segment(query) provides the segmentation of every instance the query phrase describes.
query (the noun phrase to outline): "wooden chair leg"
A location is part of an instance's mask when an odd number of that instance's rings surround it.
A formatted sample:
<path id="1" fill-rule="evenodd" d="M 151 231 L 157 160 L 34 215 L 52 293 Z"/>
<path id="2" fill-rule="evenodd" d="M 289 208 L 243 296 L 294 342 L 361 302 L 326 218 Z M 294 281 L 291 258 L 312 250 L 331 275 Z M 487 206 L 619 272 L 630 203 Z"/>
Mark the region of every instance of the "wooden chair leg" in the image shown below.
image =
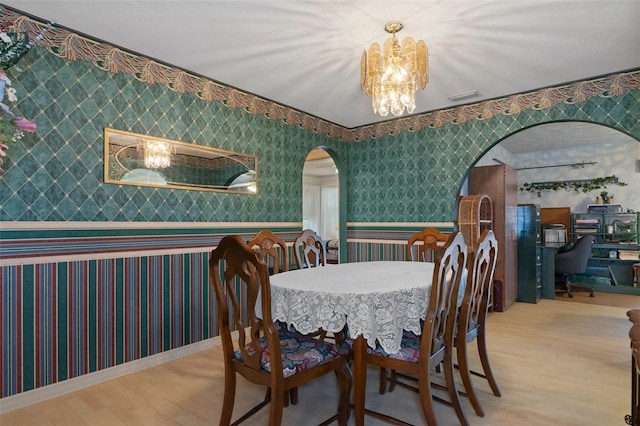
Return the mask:
<path id="1" fill-rule="evenodd" d="M 280 425 L 282 421 L 282 416 L 283 412 L 285 395 L 287 395 L 287 392 L 281 389 L 278 390 L 272 389 L 271 396 L 270 410 L 269 417 L 269 425 Z"/>
<path id="2" fill-rule="evenodd" d="M 427 425 L 436 425 L 437 422 L 433 408 L 433 399 L 431 389 L 431 384 L 429 375 L 419 375 L 418 380 L 418 384 L 420 401 L 421 405 L 426 421 Z M 395 373 L 395 370 L 392 370 L 392 373 Z M 393 382 L 389 383 L 393 385 Z"/>
<path id="3" fill-rule="evenodd" d="M 443 364 L 444 375 L 448 393 L 450 398 L 451 404 L 455 411 L 461 425 L 466 426 L 469 424 L 463 411 L 460 402 L 457 389 L 455 383 L 453 367 L 453 362 L 450 354 L 447 356 L 446 354 Z"/>
<path id="4" fill-rule="evenodd" d="M 491 367 L 487 349 L 486 338 L 484 327 L 483 327 L 478 330 L 477 341 L 479 356 L 484 373 L 484 377 L 486 378 L 493 393 L 496 397 L 501 397 L 501 392 L 499 388 Z"/>
<path id="5" fill-rule="evenodd" d="M 289 402 L 293 405 L 297 405 L 298 403 L 298 388 L 296 387 L 289 390 Z"/>
<path id="6" fill-rule="evenodd" d="M 382 367 L 380 367 L 380 371 L 379 372 L 380 376 L 379 385 L 379 394 L 383 394 L 386 392 L 387 382 L 387 369 Z"/>
<path id="7" fill-rule="evenodd" d="M 231 422 L 231 417 L 233 412 L 235 395 L 236 387 L 236 377 L 235 372 L 231 372 L 231 374 L 225 372 L 225 378 L 224 393 L 222 411 L 220 421 L 220 425 L 229 425 Z"/>
<path id="8" fill-rule="evenodd" d="M 467 347 L 466 342 L 457 348 L 457 357 L 458 367 L 466 394 L 469 399 L 476 414 L 481 417 L 484 417 L 484 413 L 476 394 L 472 383 L 467 354 Z"/>
<path id="9" fill-rule="evenodd" d="M 395 388 L 395 386 L 397 382 L 397 374 L 395 370 L 391 370 L 388 377 L 389 379 L 388 391 L 391 392 L 393 392 Z"/>

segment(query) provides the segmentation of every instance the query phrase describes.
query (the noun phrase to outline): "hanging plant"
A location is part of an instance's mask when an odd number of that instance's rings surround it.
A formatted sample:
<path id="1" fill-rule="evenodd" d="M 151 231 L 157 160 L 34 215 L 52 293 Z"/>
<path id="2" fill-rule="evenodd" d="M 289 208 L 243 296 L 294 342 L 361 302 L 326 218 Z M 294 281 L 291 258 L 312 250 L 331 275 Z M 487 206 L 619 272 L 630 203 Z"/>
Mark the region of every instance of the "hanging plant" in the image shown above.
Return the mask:
<path id="1" fill-rule="evenodd" d="M 0 34 L 1 43 L 0 41 L 0 68 L 7 70 L 16 65 L 19 60 L 23 57 L 32 45 L 29 40 L 28 34 L 25 32 L 2 31 Z"/>
<path id="2" fill-rule="evenodd" d="M 539 198 L 543 190 L 552 190 L 556 191 L 560 189 L 570 190 L 572 189 L 576 191 L 586 193 L 595 190 L 608 187 L 606 185 L 613 185 L 626 186 L 626 183 L 619 181 L 618 177 L 611 175 L 613 176 L 600 177 L 591 179 L 581 180 L 556 181 L 544 182 L 524 183 L 519 189 L 520 191 L 535 192 Z"/>
<path id="3" fill-rule="evenodd" d="M 36 123 L 21 116 L 10 105 L 17 103 L 18 100 L 15 88 L 13 88 L 11 80 L 8 76 L 6 71 L 15 66 L 17 62 L 21 59 L 31 46 L 27 33 L 20 33 L 10 30 L 4 28 L 0 28 L 0 146 L 0 177 L 4 172 L 5 162 L 9 148 L 9 143 L 16 143 L 22 140 L 25 131 L 32 133 L 36 131 Z"/>

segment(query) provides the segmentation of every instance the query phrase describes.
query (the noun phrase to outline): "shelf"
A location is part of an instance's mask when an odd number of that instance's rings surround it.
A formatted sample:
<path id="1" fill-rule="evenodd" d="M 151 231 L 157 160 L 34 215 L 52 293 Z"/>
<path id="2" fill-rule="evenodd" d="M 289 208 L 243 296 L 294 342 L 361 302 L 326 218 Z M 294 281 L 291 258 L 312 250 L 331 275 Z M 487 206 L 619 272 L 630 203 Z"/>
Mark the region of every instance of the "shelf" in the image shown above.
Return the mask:
<path id="1" fill-rule="evenodd" d="M 593 248 L 609 249 L 624 250 L 640 250 L 640 245 L 636 243 L 631 244 L 621 243 L 594 243 Z"/>
<path id="2" fill-rule="evenodd" d="M 606 261 L 606 263 L 635 263 L 639 262 L 639 260 L 629 259 L 623 259 L 604 257 L 591 257 L 588 259 L 594 263 L 596 263 L 600 261 Z"/>
<path id="3" fill-rule="evenodd" d="M 620 249 L 627 248 L 637 245 L 640 240 L 638 223 L 640 220 L 640 213 L 625 213 L 613 214 L 612 210 L 621 210 L 621 205 L 617 204 L 612 204 L 608 205 L 589 205 L 589 213 L 570 213 L 571 221 L 570 240 L 574 242 L 579 237 L 587 235 L 593 235 L 595 239 L 594 249 L 603 244 L 600 248 Z M 593 207 L 602 207 L 602 211 L 593 212 Z"/>
<path id="4" fill-rule="evenodd" d="M 635 252 L 640 250 L 640 236 L 638 232 L 638 223 L 640 219 L 640 213 L 627 213 L 613 214 L 613 210 L 621 210 L 620 205 L 595 205 L 602 208 L 602 211 L 594 212 L 590 205 L 590 213 L 576 213 L 570 214 L 571 220 L 571 231 L 569 235 L 569 240 L 575 242 L 578 237 L 593 235 L 594 239 L 588 264 L 586 275 L 592 275 L 596 278 L 605 281 L 611 281 L 611 285 L 631 285 L 631 265 L 640 261 L 636 259 L 618 259 L 621 251 Z"/>
<path id="5" fill-rule="evenodd" d="M 458 229 L 463 235 L 466 243 L 469 248 L 475 247 L 480 236 L 484 229 L 493 229 L 493 208 L 491 200 L 486 194 L 477 194 L 475 195 L 469 195 L 461 197 L 458 206 L 458 219 L 457 223 Z"/>

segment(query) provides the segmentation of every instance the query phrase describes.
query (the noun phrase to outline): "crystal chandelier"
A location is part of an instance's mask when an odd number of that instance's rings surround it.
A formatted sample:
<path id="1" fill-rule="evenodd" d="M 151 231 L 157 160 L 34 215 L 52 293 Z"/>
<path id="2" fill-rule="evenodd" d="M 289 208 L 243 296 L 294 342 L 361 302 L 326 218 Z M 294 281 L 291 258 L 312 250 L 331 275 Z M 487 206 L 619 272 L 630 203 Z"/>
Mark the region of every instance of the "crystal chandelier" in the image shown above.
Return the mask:
<path id="1" fill-rule="evenodd" d="M 171 155 L 172 149 L 170 143 L 166 142 L 148 140 L 144 140 L 143 144 L 144 158 L 144 164 L 146 168 L 155 169 L 169 167 L 171 163 Z"/>
<path id="2" fill-rule="evenodd" d="M 384 30 L 393 35 L 385 41 L 382 52 L 379 43 L 373 43 L 367 51 L 363 52 L 361 63 L 361 88 L 367 95 L 371 96 L 373 109 L 382 116 L 386 116 L 390 112 L 395 116 L 401 116 L 405 109 L 410 114 L 415 110 L 415 94 L 416 90 L 425 88 L 428 81 L 427 60 L 427 46 L 421 39 L 417 43 L 410 37 L 406 37 L 400 44 L 395 37 L 395 33 L 399 32 L 403 27 L 402 23 L 393 21 L 386 24 Z"/>

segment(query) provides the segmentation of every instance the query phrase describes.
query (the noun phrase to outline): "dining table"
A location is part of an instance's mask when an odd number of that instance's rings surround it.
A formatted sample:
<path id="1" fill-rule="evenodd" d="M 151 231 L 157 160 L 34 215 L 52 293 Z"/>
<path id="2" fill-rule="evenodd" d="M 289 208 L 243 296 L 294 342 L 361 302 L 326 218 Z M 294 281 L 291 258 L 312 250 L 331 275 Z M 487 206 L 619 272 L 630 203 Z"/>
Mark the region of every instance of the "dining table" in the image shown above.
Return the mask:
<path id="1" fill-rule="evenodd" d="M 303 334 L 313 333 L 320 329 L 337 334 L 346 328 L 353 343 L 354 394 L 353 398 L 355 425 L 363 425 L 365 412 L 365 392 L 367 367 L 364 358 L 368 346 L 374 349 L 378 343 L 388 354 L 399 351 L 404 329 L 421 335 L 421 320 L 425 319 L 434 269 L 434 262 L 384 261 L 371 261 L 336 264 L 313 268 L 293 270 L 276 274 L 270 277 L 272 314 L 273 319 L 287 324 Z M 261 304 L 257 303 L 257 314 L 261 317 Z"/>

